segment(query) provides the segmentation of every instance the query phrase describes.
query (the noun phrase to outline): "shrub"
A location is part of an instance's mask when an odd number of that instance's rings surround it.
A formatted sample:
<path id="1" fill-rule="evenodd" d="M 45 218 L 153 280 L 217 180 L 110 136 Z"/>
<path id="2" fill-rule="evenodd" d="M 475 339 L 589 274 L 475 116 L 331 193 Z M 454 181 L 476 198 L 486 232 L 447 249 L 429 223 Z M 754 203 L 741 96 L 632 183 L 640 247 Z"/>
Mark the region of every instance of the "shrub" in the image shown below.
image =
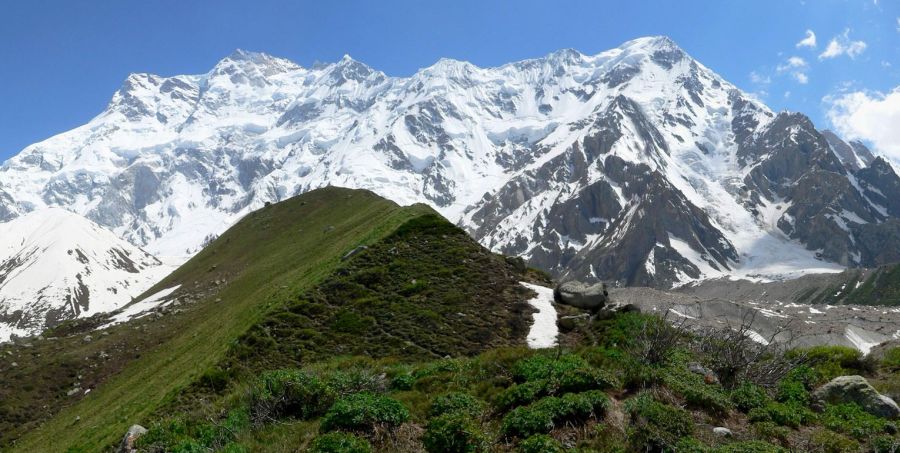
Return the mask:
<path id="1" fill-rule="evenodd" d="M 819 377 L 824 381 L 826 381 L 838 376 L 851 374 L 868 373 L 874 371 L 874 362 L 864 357 L 862 353 L 856 349 L 845 346 L 825 346 L 823 345 L 809 348 L 801 351 L 806 354 L 806 362 L 817 371 Z"/>
<path id="2" fill-rule="evenodd" d="M 885 353 L 881 361 L 881 366 L 889 370 L 900 370 L 900 346 L 888 349 Z"/>
<path id="3" fill-rule="evenodd" d="M 513 377 L 518 382 L 524 382 L 561 376 L 566 371 L 581 368 L 585 368 L 588 366 L 584 359 L 576 355 L 567 354 L 562 356 L 557 359 L 546 355 L 535 355 L 531 357 L 519 360 L 513 367 Z"/>
<path id="4" fill-rule="evenodd" d="M 605 390 L 620 387 L 615 377 L 603 370 L 592 368 L 583 367 L 564 370 L 556 381 L 557 390 L 561 393 L 570 392 L 582 392 L 590 390 Z"/>
<path id="5" fill-rule="evenodd" d="M 872 450 L 876 453 L 897 453 L 900 449 L 900 438 L 889 435 L 881 435 L 874 438 L 871 443 Z"/>
<path id="6" fill-rule="evenodd" d="M 390 384 L 390 388 L 394 390 L 399 390 L 403 391 L 407 390 L 411 390 L 416 381 L 415 377 L 410 373 L 403 373 L 395 376 L 391 379 Z"/>
<path id="7" fill-rule="evenodd" d="M 554 423 L 551 414 L 547 411 L 537 407 L 527 406 L 516 408 L 509 412 L 502 420 L 501 430 L 505 436 L 512 436 L 527 437 L 536 434 L 540 434 L 547 433 L 554 428 Z"/>
<path id="8" fill-rule="evenodd" d="M 495 399 L 495 405 L 500 411 L 505 411 L 511 408 L 532 403 L 539 398 L 547 395 L 548 382 L 544 379 L 519 384 L 515 384 L 501 392 Z"/>
<path id="9" fill-rule="evenodd" d="M 871 414 L 862 409 L 859 405 L 852 403 L 847 404 L 833 405 L 828 405 L 822 415 L 822 423 L 828 428 L 835 431 L 847 434 L 857 439 L 864 440 L 874 435 L 883 433 L 885 429 L 886 420 Z"/>
<path id="10" fill-rule="evenodd" d="M 334 393 L 329 386 L 317 377 L 299 370 L 277 370 L 262 374 L 259 378 L 251 391 L 250 403 L 251 417 L 255 423 L 260 423 L 280 416 L 291 416 L 301 419 L 308 419 L 322 414 L 330 406 L 334 399 Z"/>
<path id="11" fill-rule="evenodd" d="M 656 401 L 650 394 L 644 392 L 627 401 L 625 407 L 631 418 L 632 422 L 629 437 L 635 449 L 640 450 L 672 450 L 681 438 L 692 435 L 694 427 L 690 414 L 685 410 Z"/>
<path id="12" fill-rule="evenodd" d="M 700 375 L 684 370 L 673 370 L 665 375 L 663 379 L 666 386 L 684 399 L 689 406 L 696 408 L 718 415 L 726 414 L 732 407 L 731 402 L 721 386 L 717 384 L 707 384 Z"/>
<path id="13" fill-rule="evenodd" d="M 751 422 L 772 422 L 780 426 L 788 426 L 794 428 L 798 428 L 802 425 L 809 423 L 814 417 L 814 414 L 805 407 L 795 403 L 786 403 L 772 402 L 762 407 L 753 409 L 747 414 Z"/>
<path id="14" fill-rule="evenodd" d="M 690 437 L 685 437 L 678 441 L 674 449 L 677 453 L 707 453 L 711 450 L 709 448 L 698 440 Z"/>
<path id="15" fill-rule="evenodd" d="M 808 405 L 810 401 L 810 394 L 802 382 L 790 380 L 784 380 L 778 384 L 776 398 L 779 402 L 786 403 L 795 403 L 801 405 Z"/>
<path id="16" fill-rule="evenodd" d="M 736 442 L 718 448 L 714 451 L 717 453 L 785 453 L 788 451 L 783 448 L 773 445 L 763 441 L 756 440 L 752 441 Z"/>
<path id="17" fill-rule="evenodd" d="M 435 417 L 449 413 L 459 412 L 473 418 L 480 417 L 484 411 L 485 407 L 484 403 L 476 398 L 466 393 L 458 392 L 452 392 L 439 396 L 433 401 L 429 412 L 430 416 Z"/>
<path id="18" fill-rule="evenodd" d="M 432 419 L 428 424 L 422 440 L 426 450 L 431 453 L 466 453 L 485 452 L 489 451 L 489 441 L 478 425 L 466 412 L 449 412 Z"/>
<path id="19" fill-rule="evenodd" d="M 568 420 L 575 421 L 583 420 L 593 415 L 603 414 L 609 407 L 609 400 L 605 393 L 598 391 L 589 391 L 576 394 L 571 393 L 558 397 L 547 397 L 527 406 L 516 408 L 504 417 L 501 427 L 501 431 L 508 436 L 528 437 L 532 435 L 546 433 L 553 429 L 557 423 Z"/>
<path id="20" fill-rule="evenodd" d="M 744 382 L 732 391 L 730 399 L 738 409 L 746 413 L 753 409 L 765 406 L 769 400 L 767 393 L 764 389 L 749 382 Z"/>
<path id="21" fill-rule="evenodd" d="M 757 437 L 768 440 L 774 440 L 784 445 L 788 442 L 791 434 L 791 429 L 783 426 L 780 426 L 770 421 L 765 421 L 761 422 L 756 422 L 752 424 L 753 430 Z"/>
<path id="22" fill-rule="evenodd" d="M 409 412 L 401 403 L 389 397 L 368 393 L 358 393 L 342 398 L 335 402 L 322 419 L 321 428 L 325 432 L 340 429 L 366 431 L 373 430 L 377 425 L 393 429 L 409 419 Z"/>
<path id="23" fill-rule="evenodd" d="M 325 434 L 316 438 L 312 443 L 308 451 L 311 453 L 372 453 L 372 448 L 368 440 L 364 439 L 352 434 L 339 432 L 334 432 Z"/>
<path id="24" fill-rule="evenodd" d="M 233 377 L 233 373 L 216 367 L 207 371 L 199 378 L 198 383 L 201 387 L 209 389 L 217 393 L 221 392 L 227 388 L 230 382 Z"/>
<path id="25" fill-rule="evenodd" d="M 563 453 L 564 449 L 558 441 L 546 434 L 536 434 L 522 441 L 518 446 L 519 453 Z"/>
<path id="26" fill-rule="evenodd" d="M 327 378 L 327 383 L 337 396 L 342 396 L 351 394 L 364 392 L 379 393 L 385 391 L 387 387 L 383 377 L 367 369 L 354 369 L 345 371 L 344 370 L 332 372 Z"/>
<path id="27" fill-rule="evenodd" d="M 842 435 L 829 430 L 822 429 L 814 431 L 810 436 L 809 443 L 817 447 L 817 451 L 825 453 L 845 453 L 856 452 L 860 450 L 859 443 Z"/>

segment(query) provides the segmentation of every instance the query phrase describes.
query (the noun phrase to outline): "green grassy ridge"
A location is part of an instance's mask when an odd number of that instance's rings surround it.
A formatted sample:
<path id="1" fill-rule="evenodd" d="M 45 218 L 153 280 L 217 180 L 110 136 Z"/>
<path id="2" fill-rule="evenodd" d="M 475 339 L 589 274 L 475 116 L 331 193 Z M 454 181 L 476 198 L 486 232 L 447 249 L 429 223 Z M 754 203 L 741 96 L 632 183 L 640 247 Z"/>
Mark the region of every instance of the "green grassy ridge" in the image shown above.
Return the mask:
<path id="1" fill-rule="evenodd" d="M 523 345 L 530 323 L 531 309 L 526 302 L 533 294 L 519 283 L 524 280 L 547 283 L 541 273 L 525 268 L 521 263 L 487 251 L 460 229 L 436 214 L 426 214 L 404 222 L 396 231 L 345 261 L 327 278 L 266 314 L 232 344 L 225 358 L 172 400 L 170 405 L 159 408 L 151 419 L 164 417 L 172 412 L 206 410 L 204 405 L 230 387 L 237 387 L 267 370 L 289 367 L 300 367 L 338 355 L 382 357 L 405 361 L 477 354 L 491 347 Z"/>
<path id="2" fill-rule="evenodd" d="M 206 370 L 221 360 L 235 340 L 266 313 L 329 275 L 346 252 L 362 244 L 371 244 L 388 235 L 408 220 L 434 212 L 425 205 L 401 207 L 370 192 L 329 187 L 317 190 L 265 208 L 247 216 L 187 263 L 144 294 L 148 294 L 180 284 L 182 291 L 204 294 L 205 298 L 177 315 L 164 317 L 165 328 L 154 329 L 151 320 L 114 327 L 102 342 L 129 344 L 137 336 L 159 334 L 158 341 L 127 361 L 87 396 L 64 409 L 4 449 L 13 452 L 96 451 L 119 441 L 128 426 L 143 419 L 199 377 Z M 80 344 L 80 336 L 55 340 L 55 350 L 73 355 L 95 354 L 97 342 Z M 47 349 L 48 353 L 34 358 L 36 364 L 55 362 L 54 349 Z M 137 324 L 146 329 L 135 333 Z"/>
<path id="3" fill-rule="evenodd" d="M 879 374 L 900 377 L 892 364 L 865 364 L 847 348 L 818 347 L 808 352 L 811 359 L 769 390 L 743 384 L 731 391 L 688 371 L 688 362 L 703 359 L 684 346 L 676 350 L 665 363 L 645 365 L 632 356 L 631 341 L 621 335 L 648 321 L 647 315 L 623 314 L 594 325 L 602 344 L 565 350 L 536 351 L 523 348 L 495 348 L 475 356 L 408 362 L 392 357 L 340 357 L 273 373 L 260 371 L 206 405 L 170 414 L 150 425 L 151 433 L 141 441 L 141 451 L 306 451 L 338 440 L 358 446 L 356 451 L 567 451 L 586 452 L 689 451 L 693 452 L 890 451 L 890 445 L 900 446 L 900 436 L 887 434 L 887 421 L 865 413 L 856 405 L 828 406 L 821 414 L 810 409 L 809 391 L 837 374 Z M 292 407 L 272 419 L 254 422 L 253 413 L 262 401 L 281 401 Z M 711 432 L 714 426 L 728 426 L 734 433 L 733 438 L 718 437 Z M 636 387 L 634 376 L 658 375 L 662 377 Z M 350 424 L 335 424 L 335 420 L 355 420 Z M 273 387 L 273 379 L 289 387 Z"/>

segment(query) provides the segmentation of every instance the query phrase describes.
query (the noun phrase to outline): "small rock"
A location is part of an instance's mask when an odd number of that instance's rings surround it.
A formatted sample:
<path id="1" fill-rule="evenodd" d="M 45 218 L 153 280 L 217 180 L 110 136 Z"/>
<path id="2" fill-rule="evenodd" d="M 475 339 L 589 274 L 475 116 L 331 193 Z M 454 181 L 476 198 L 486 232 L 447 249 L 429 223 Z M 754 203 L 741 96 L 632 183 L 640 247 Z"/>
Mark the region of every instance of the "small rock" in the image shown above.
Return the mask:
<path id="1" fill-rule="evenodd" d="M 713 433 L 718 436 L 721 437 L 732 437 L 733 435 L 732 431 L 729 429 L 725 427 L 717 427 L 713 428 Z"/>
<path id="2" fill-rule="evenodd" d="M 12 362 L 10 365 L 10 366 L 16 368 L 14 367 L 18 367 L 18 366 L 17 362 Z"/>
<path id="3" fill-rule="evenodd" d="M 894 400 L 877 392 L 863 376 L 838 376 L 812 393 L 812 397 L 819 407 L 823 407 L 824 403 L 835 404 L 854 403 L 858 404 L 866 411 L 874 415 L 890 419 L 900 418 L 900 408 Z"/>
<path id="4" fill-rule="evenodd" d="M 89 342 L 93 341 L 93 339 L 91 335 L 86 335 L 83 339 L 83 340 L 85 343 L 89 343 Z"/>
<path id="5" fill-rule="evenodd" d="M 364 245 L 355 248 L 351 250 L 344 255 L 342 256 L 341 260 L 343 261 L 349 259 L 358 254 L 368 249 L 368 247 Z"/>
<path id="6" fill-rule="evenodd" d="M 720 382 L 716 375 L 713 371 L 696 362 L 688 363 L 688 370 L 693 373 L 698 374 L 704 377 L 704 381 L 708 384 L 716 384 Z"/>
<path id="7" fill-rule="evenodd" d="M 135 424 L 130 427 L 126 433 L 116 453 L 129 453 L 136 452 L 135 443 L 137 439 L 148 432 L 148 430 L 142 426 Z"/>

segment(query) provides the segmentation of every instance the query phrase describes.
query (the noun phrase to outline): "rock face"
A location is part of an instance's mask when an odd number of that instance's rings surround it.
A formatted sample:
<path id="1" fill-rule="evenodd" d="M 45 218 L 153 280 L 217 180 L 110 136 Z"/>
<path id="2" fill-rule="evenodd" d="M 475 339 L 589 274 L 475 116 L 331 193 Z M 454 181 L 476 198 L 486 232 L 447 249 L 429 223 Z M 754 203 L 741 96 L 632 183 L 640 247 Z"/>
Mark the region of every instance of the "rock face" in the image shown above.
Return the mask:
<path id="1" fill-rule="evenodd" d="M 409 77 L 390 77 L 350 58 L 308 68 L 269 55 L 238 51 L 220 61 L 206 74 L 170 76 L 130 74 L 104 110 L 87 124 L 27 147 L 0 167 L 0 222 L 49 206 L 62 206 L 90 219 L 155 255 L 189 256 L 242 216 L 269 203 L 327 185 L 369 189 L 401 204 L 427 202 L 495 252 L 524 257 L 529 263 L 566 279 L 593 279 L 668 288 L 701 279 L 725 276 L 788 276 L 844 266 L 870 266 L 900 260 L 900 179 L 890 164 L 855 142 L 847 143 L 832 133 L 819 130 L 801 113 L 775 113 L 695 60 L 666 37 L 644 37 L 592 56 L 569 49 L 489 69 L 445 58 Z"/>
<path id="2" fill-rule="evenodd" d="M 117 453 L 131 453 L 136 452 L 135 443 L 137 439 L 148 432 L 148 430 L 142 426 L 136 424 L 131 426 L 125 435 L 117 450 Z"/>
<path id="3" fill-rule="evenodd" d="M 582 309 L 591 310 L 599 310 L 608 302 L 608 292 L 605 284 L 601 283 L 590 285 L 575 281 L 565 282 L 557 286 L 554 291 L 554 298 L 556 302 Z"/>
<path id="4" fill-rule="evenodd" d="M 816 401 L 833 404 L 854 403 L 858 404 L 865 410 L 874 415 L 890 419 L 897 419 L 900 415 L 900 408 L 895 401 L 888 397 L 880 394 L 861 376 L 839 376 L 815 391 L 812 396 Z"/>

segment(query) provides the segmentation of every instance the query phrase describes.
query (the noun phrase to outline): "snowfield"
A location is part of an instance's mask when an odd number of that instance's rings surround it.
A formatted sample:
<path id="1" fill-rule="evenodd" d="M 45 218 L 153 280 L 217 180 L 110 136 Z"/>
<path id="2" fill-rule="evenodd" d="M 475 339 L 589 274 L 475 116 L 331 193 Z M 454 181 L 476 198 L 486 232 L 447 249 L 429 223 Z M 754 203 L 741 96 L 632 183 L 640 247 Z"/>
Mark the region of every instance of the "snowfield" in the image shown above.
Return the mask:
<path id="1" fill-rule="evenodd" d="M 549 348 L 557 345 L 558 330 L 557 323 L 557 313 L 553 305 L 554 298 L 553 289 L 524 282 L 519 282 L 524 286 L 529 289 L 536 292 L 538 294 L 527 302 L 538 311 L 533 314 L 533 323 L 529 331 L 527 338 L 527 343 L 530 348 L 535 349 Z"/>

